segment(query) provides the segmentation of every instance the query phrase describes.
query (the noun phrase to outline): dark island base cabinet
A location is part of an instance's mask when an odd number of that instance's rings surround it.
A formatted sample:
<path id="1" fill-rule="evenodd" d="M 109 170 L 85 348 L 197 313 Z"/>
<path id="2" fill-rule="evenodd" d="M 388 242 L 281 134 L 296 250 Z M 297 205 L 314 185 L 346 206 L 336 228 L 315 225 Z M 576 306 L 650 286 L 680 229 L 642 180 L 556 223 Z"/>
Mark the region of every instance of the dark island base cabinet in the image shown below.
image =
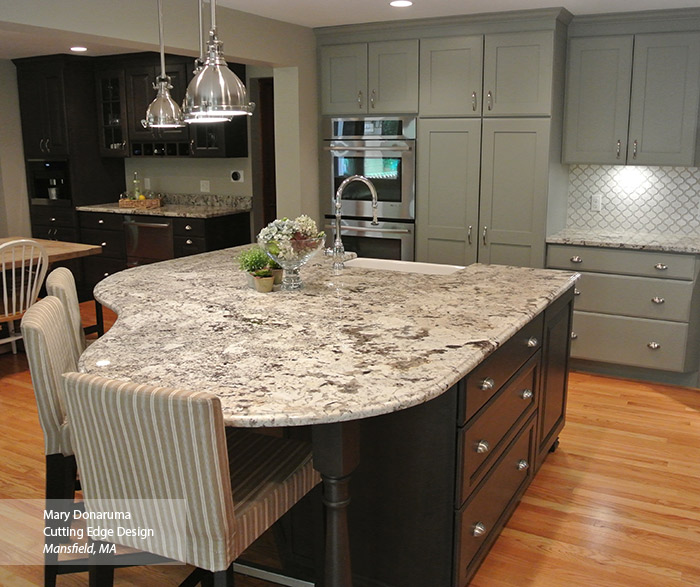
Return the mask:
<path id="1" fill-rule="evenodd" d="M 564 422 L 569 345 L 573 300 L 573 288 L 506 342 L 454 387 L 430 402 L 399 412 L 361 421 L 361 461 L 351 480 L 351 500 L 349 511 L 354 586 L 362 587 L 465 587 L 475 574 L 555 442 Z M 291 542 L 291 563 L 309 564 L 308 528 L 299 523 L 304 517 L 298 512 L 284 521 Z M 306 501 L 300 507 L 320 509 Z"/>

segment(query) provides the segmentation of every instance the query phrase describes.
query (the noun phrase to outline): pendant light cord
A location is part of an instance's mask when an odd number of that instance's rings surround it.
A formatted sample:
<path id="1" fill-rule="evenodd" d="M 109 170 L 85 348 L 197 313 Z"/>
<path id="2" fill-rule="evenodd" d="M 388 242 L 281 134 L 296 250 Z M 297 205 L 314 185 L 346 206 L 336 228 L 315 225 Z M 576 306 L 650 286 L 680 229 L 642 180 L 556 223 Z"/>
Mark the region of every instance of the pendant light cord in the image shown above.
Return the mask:
<path id="1" fill-rule="evenodd" d="M 215 36 L 217 32 L 216 21 L 216 0 L 211 0 L 210 4 L 211 12 L 211 28 L 214 34 Z"/>
<path id="2" fill-rule="evenodd" d="M 202 0 L 198 0 L 199 12 L 198 10 L 199 33 L 199 42 L 200 54 L 198 62 L 200 69 L 203 65 L 205 60 L 205 47 L 204 43 L 203 22 L 203 4 Z"/>
<path id="3" fill-rule="evenodd" d="M 164 46 L 163 23 L 163 19 L 162 0 L 158 0 L 158 8 L 159 30 L 160 59 L 161 71 L 160 79 L 165 80 L 166 78 Z"/>

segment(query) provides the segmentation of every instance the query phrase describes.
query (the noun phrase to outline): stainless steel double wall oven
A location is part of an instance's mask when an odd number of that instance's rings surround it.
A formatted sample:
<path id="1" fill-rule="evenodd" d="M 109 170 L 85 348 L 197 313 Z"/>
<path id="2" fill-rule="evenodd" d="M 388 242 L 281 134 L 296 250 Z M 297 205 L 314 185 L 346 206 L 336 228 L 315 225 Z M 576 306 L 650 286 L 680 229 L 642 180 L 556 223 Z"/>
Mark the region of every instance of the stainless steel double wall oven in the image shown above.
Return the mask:
<path id="1" fill-rule="evenodd" d="M 327 118 L 323 122 L 325 162 L 323 182 L 331 188 L 325 215 L 327 220 L 334 219 L 333 199 L 340 183 L 349 176 L 357 174 L 366 176 L 377 189 L 379 226 L 372 226 L 372 199 L 368 187 L 359 181 L 349 184 L 343 193 L 341 210 L 342 216 L 341 236 L 346 250 L 356 252 L 359 256 L 407 260 L 414 260 L 415 198 L 415 153 L 416 119 L 412 117 L 355 117 L 351 118 Z M 333 223 L 325 223 L 329 241 L 335 237 Z"/>

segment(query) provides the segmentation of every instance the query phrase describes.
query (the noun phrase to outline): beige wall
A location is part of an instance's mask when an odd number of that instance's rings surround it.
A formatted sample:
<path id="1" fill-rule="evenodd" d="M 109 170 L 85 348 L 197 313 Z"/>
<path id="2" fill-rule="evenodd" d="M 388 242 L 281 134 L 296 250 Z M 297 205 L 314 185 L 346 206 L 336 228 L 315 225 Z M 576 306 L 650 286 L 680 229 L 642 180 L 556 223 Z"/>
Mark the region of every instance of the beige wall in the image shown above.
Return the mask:
<path id="1" fill-rule="evenodd" d="M 316 64 L 314 34 L 310 29 L 218 7 L 217 24 L 227 60 L 271 68 L 275 83 L 275 116 L 278 190 L 277 194 L 279 214 L 291 215 L 305 213 L 320 217 L 318 193 Z M 132 51 L 157 50 L 158 39 L 156 2 L 140 0 L 89 0 L 53 0 L 49 11 L 45 0 L 3 0 L 0 15 L 0 28 L 24 29 L 38 27 L 52 30 L 40 31 L 49 34 L 56 30 L 63 34 L 67 31 L 90 36 L 101 43 L 123 47 Z M 174 53 L 194 55 L 199 54 L 197 27 L 197 2 L 193 0 L 164 0 L 164 22 L 166 49 Z M 248 161 L 233 159 L 214 163 L 180 159 L 176 171 L 187 179 L 186 185 L 205 178 L 204 173 L 213 173 L 212 190 L 227 179 L 223 174 L 230 167 L 247 169 Z M 8 142 L 3 124 L 0 136 L 0 169 L 5 169 L 4 159 L 21 161 L 21 142 Z M 18 106 L 0 90 L 0 111 L 18 123 L 19 116 Z M 146 164 L 148 174 L 172 172 L 167 162 Z M 11 63 L 0 69 L 0 84 L 11 78 Z M 20 175 L 24 179 L 24 170 L 14 169 L 10 181 L 17 184 Z M 155 182 L 166 192 L 172 181 L 164 177 Z M 20 198 L 25 204 L 24 214 L 26 219 L 26 187 L 22 194 L 11 199 L 18 206 Z M 233 193 L 249 193 L 250 186 L 237 186 Z M 135 163 L 127 159 L 127 171 L 131 171 Z M 179 184 L 178 192 L 187 191 Z M 12 89 L 16 96 L 16 83 Z"/>

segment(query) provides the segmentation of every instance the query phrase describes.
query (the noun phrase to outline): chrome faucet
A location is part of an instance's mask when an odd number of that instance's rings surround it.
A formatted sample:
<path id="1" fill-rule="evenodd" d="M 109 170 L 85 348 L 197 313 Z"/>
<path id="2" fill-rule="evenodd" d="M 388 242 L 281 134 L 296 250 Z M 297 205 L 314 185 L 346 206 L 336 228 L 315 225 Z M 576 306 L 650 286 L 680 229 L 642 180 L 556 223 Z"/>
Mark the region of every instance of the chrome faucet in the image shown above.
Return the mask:
<path id="1" fill-rule="evenodd" d="M 336 272 L 344 268 L 344 256 L 345 252 L 341 237 L 341 217 L 342 195 L 346 187 L 352 182 L 359 181 L 367 185 L 371 194 L 373 216 L 371 224 L 374 226 L 379 225 L 377 216 L 378 200 L 377 192 L 373 183 L 363 175 L 353 175 L 346 178 L 339 186 L 335 194 L 334 200 L 335 214 L 335 239 L 332 251 L 333 259 L 333 270 Z"/>

